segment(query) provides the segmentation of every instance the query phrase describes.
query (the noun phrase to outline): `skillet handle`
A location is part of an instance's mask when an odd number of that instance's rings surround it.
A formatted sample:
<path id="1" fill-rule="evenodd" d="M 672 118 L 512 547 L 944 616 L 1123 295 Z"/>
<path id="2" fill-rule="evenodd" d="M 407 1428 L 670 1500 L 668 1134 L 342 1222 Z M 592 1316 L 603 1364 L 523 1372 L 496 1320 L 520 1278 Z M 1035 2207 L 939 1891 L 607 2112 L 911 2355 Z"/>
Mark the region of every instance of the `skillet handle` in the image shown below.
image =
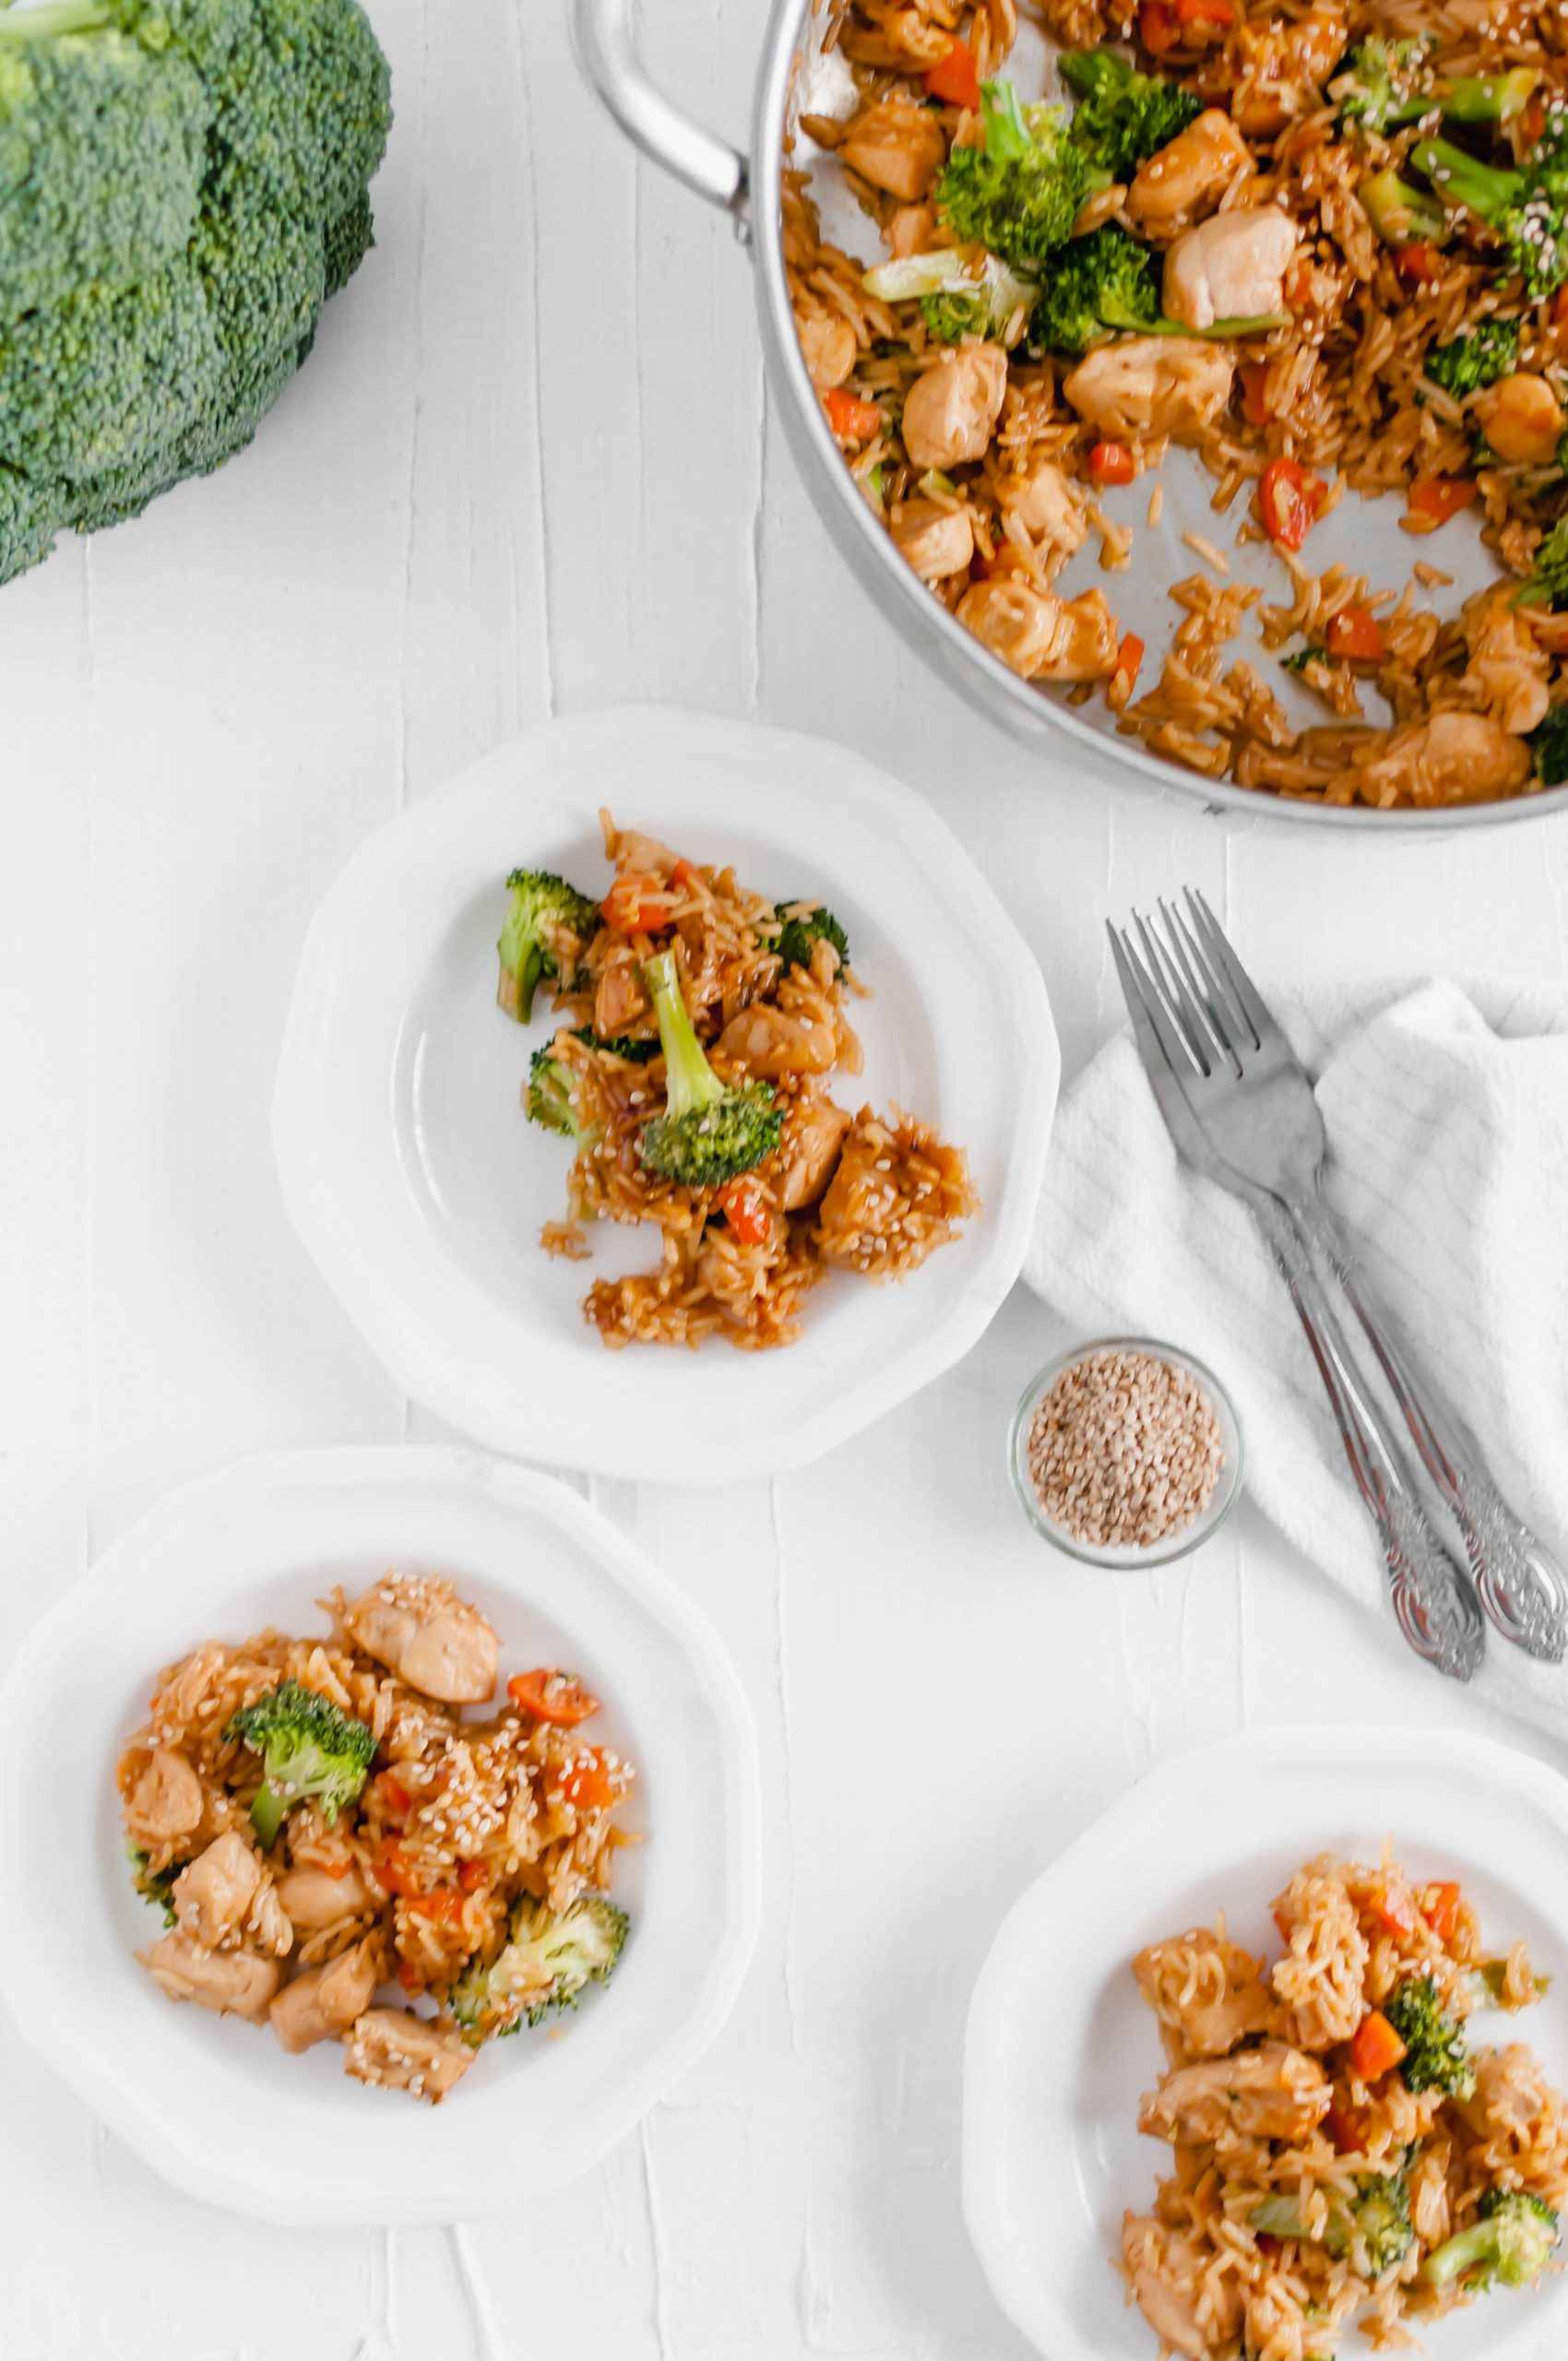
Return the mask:
<path id="1" fill-rule="evenodd" d="M 750 240 L 748 160 L 742 153 L 681 113 L 647 78 L 637 57 L 632 33 L 632 0 L 572 0 L 572 19 L 578 63 L 583 75 L 621 129 L 640 150 L 671 176 L 731 217 L 742 244 Z"/>

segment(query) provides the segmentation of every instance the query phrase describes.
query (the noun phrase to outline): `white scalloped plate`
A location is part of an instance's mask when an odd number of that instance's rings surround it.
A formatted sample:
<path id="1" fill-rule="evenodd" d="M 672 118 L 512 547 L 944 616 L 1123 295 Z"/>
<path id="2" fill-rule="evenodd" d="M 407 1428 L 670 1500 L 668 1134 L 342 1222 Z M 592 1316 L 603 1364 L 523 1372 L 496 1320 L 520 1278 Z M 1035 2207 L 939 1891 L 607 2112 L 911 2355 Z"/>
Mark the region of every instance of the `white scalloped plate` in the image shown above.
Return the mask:
<path id="1" fill-rule="evenodd" d="M 0 1945 L 0 1991 L 24 2037 L 125 2142 L 184 2191 L 264 2220 L 310 2226 L 460 2220 L 512 2208 L 585 2173 L 695 2061 L 728 2017 L 755 1942 L 760 1905 L 760 1792 L 751 1712 L 718 1639 L 682 1596 L 598 1514 L 559 1482 L 454 1450 L 342 1450 L 261 1456 L 174 1492 L 126 1533 L 29 1633 L 0 1694 L 0 1779 L 19 1806 L 0 1823 L 0 1881 L 29 1899 L 30 1940 Z M 268 2030 L 167 2001 L 133 1957 L 162 1930 L 129 1882 L 113 1770 L 160 1668 L 211 1636 L 236 1642 L 269 1622 L 303 1632 L 325 1628 L 313 1601 L 333 1584 L 365 1584 L 386 1568 L 449 1574 L 497 1626 L 504 1672 L 553 1660 L 578 1671 L 605 1703 L 596 1726 L 640 1772 L 629 1822 L 647 1841 L 618 1857 L 615 1891 L 633 1924 L 615 1977 L 553 2028 L 492 2044 L 436 2108 L 348 2078 L 336 2043 L 290 2058 Z M 314 2153 L 333 2158 L 331 2172 L 303 2176 L 278 2161 Z M 38 1960 L 55 1964 L 42 1990 Z"/>
<path id="2" fill-rule="evenodd" d="M 1170 2152 L 1135 2130 L 1139 2095 L 1158 2082 L 1163 2065 L 1154 2021 L 1134 1987 L 1129 1963 L 1146 1943 L 1225 1913 L 1235 1939 L 1260 1952 L 1277 1950 L 1266 1904 L 1301 1864 L 1323 1851 L 1374 1858 L 1386 1835 L 1418 1879 L 1458 1878 L 1494 1942 L 1527 1939 L 1539 1968 L 1557 1976 L 1547 2000 L 1517 2018 L 1477 2019 L 1479 2039 L 1527 2041 L 1559 2089 L 1568 2083 L 1568 1782 L 1536 1759 L 1450 1728 L 1374 1730 L 1334 1726 L 1257 1734 L 1178 1758 L 1146 1777 L 1035 1880 L 1004 1920 L 979 1977 L 968 2014 L 965 2075 L 963 2173 L 966 2222 L 998 2302 L 1019 2331 L 1050 2361 L 1157 2361 L 1158 2342 L 1138 2310 L 1127 2308 L 1117 2257 L 1123 2210 L 1146 2211 Z M 1432 2361 L 1562 2361 L 1568 2278 L 1555 2278 L 1533 2294 L 1500 2292 L 1438 2324 L 1422 2337 Z M 1341 2355 L 1368 2349 L 1348 2332 Z"/>
<path id="3" fill-rule="evenodd" d="M 404 1388 L 457 1427 L 501 1451 L 628 1477 L 707 1484 L 807 1463 L 944 1372 L 978 1341 L 1019 1273 L 1039 1189 L 1059 1081 L 1060 1056 L 1039 967 L 962 848 L 920 798 L 845 749 L 781 732 L 676 714 L 632 710 L 552 725 L 514 742 L 368 838 L 330 891 L 309 929 L 287 1027 L 274 1101 L 274 1142 L 285 1201 L 307 1249 L 374 1351 Z M 658 1232 L 593 1225 L 591 1263 L 552 1261 L 537 1246 L 540 1223 L 564 1216 L 567 1149 L 524 1120 L 518 1100 L 530 1053 L 553 1027 L 542 995 L 531 1027 L 518 1027 L 494 1007 L 495 946 L 512 866 L 557 869 L 592 894 L 610 883 L 596 812 L 608 802 L 617 817 L 774 894 L 821 893 L 844 922 L 870 1000 L 856 1005 L 866 1074 L 836 1086 L 849 1104 L 897 1102 L 967 1146 L 984 1212 L 900 1287 L 830 1273 L 807 1300 L 800 1341 L 772 1353 L 737 1352 L 718 1338 L 695 1352 L 643 1347 L 611 1352 L 584 1320 L 579 1302 L 594 1275 L 657 1266 Z"/>

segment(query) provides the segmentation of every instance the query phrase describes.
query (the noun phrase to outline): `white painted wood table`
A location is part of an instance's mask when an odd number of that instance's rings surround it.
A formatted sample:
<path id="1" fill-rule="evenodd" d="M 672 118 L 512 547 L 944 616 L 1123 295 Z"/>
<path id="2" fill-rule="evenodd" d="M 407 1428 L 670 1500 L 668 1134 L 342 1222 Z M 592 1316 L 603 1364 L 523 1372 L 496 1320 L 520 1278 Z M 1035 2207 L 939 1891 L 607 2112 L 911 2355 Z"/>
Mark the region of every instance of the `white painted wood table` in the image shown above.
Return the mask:
<path id="1" fill-rule="evenodd" d="M 1073 1071 L 1119 1016 L 1101 920 L 1180 879 L 1200 883 L 1265 973 L 1493 967 L 1560 975 L 1568 954 L 1568 834 L 1563 822 L 1417 846 L 1237 824 L 1021 753 L 923 677 L 842 570 L 809 509 L 764 402 L 746 263 L 723 227 L 631 160 L 575 82 L 560 0 L 374 0 L 398 107 L 374 257 L 327 317 L 315 356 L 241 461 L 0 594 L 0 1652 L 126 1523 L 172 1483 L 258 1447 L 435 1436 L 374 1368 L 293 1241 L 273 1180 L 267 1126 L 271 1075 L 294 962 L 312 907 L 364 831 L 525 725 L 622 701 L 655 699 L 819 730 L 863 749 L 926 792 L 974 851 L 1041 958 Z M 1007 1491 L 1002 1441 L 1015 1393 L 1054 1340 L 1046 1314 L 1019 1293 L 980 1348 L 941 1384 L 804 1475 L 699 1495 L 595 1482 L 598 1505 L 682 1581 L 724 1635 L 756 1708 L 766 1779 L 766 1916 L 755 1964 L 732 2022 L 696 2072 L 589 2178 L 547 2204 L 463 2232 L 280 2235 L 176 2198 L 95 2125 L 0 2023 L 0 2353 L 6 2361 L 387 2361 L 407 2355 L 719 2361 L 719 2356 L 1019 2356 L 967 2246 L 958 2193 L 961 2032 L 970 1983 L 1002 1912 L 1039 1866 L 1151 1762 L 1276 1717 L 1488 1723 L 1241 1513 L 1207 1551 L 1158 1577 L 1107 1579 L 1055 1560 L 1027 1529 Z M 672 89 L 719 125 L 743 125 L 762 6 L 646 0 L 648 55 Z M 37 1999 L 70 2040 L 71 1962 L 46 1961 Z M 11 1941 L 27 1901 L 4 1897 Z"/>

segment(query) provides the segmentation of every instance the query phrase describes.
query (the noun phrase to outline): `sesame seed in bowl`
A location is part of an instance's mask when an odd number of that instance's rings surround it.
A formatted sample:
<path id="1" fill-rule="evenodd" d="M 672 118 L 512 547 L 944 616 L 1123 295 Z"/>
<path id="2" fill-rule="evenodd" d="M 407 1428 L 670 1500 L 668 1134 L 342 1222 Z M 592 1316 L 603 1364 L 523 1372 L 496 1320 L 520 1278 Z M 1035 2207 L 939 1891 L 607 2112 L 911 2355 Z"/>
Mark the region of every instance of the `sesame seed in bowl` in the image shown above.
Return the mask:
<path id="1" fill-rule="evenodd" d="M 1225 1519 L 1241 1490 L 1244 1445 L 1236 1408 L 1214 1374 L 1191 1356 L 1148 1338 L 1123 1337 L 1083 1344 L 1054 1359 L 1029 1382 L 1014 1414 L 1007 1461 L 1015 1490 L 1036 1530 L 1057 1548 L 1083 1561 L 1112 1569 L 1162 1565 L 1202 1545 Z"/>

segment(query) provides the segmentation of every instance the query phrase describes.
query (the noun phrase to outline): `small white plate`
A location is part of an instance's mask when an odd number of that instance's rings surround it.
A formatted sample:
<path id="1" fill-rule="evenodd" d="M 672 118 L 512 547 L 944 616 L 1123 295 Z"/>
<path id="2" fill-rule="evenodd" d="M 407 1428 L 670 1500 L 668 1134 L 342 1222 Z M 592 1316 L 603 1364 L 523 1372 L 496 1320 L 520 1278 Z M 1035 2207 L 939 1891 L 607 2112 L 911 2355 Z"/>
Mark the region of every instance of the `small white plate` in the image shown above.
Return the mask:
<path id="1" fill-rule="evenodd" d="M 285 1038 L 274 1103 L 274 1142 L 285 1200 L 306 1247 L 374 1351 L 404 1388 L 460 1430 L 506 1453 L 630 1477 L 707 1484 L 770 1472 L 818 1457 L 943 1372 L 977 1343 L 1019 1273 L 1039 1189 L 1059 1081 L 1060 1055 L 1039 965 L 956 840 L 920 799 L 843 748 L 750 726 L 636 709 L 553 725 L 513 742 L 367 839 L 327 896 L 309 930 Z M 984 1212 L 900 1287 L 831 1273 L 807 1300 L 799 1342 L 779 1351 L 607 1349 L 579 1309 L 593 1276 L 658 1266 L 658 1231 L 591 1225 L 592 1262 L 551 1260 L 537 1244 L 541 1222 L 564 1217 L 568 1149 L 525 1121 L 518 1103 L 530 1053 L 553 1029 L 544 993 L 522 1029 L 495 1008 L 495 948 L 511 867 L 552 868 L 592 894 L 608 886 L 597 807 L 707 863 L 733 863 L 743 882 L 777 896 L 821 894 L 847 927 L 858 972 L 875 995 L 854 1008 L 867 1070 L 835 1085 L 844 1104 L 897 1102 L 966 1146 Z"/>
<path id="2" fill-rule="evenodd" d="M 760 1788 L 751 1714 L 719 1642 L 689 1605 L 600 1516 L 558 1482 L 455 1451 L 350 1450 L 262 1456 L 173 1493 L 121 1538 L 27 1636 L 0 1696 L 0 1780 L 17 1803 L 0 1823 L 0 1886 L 29 1900 L 30 1940 L 0 1945 L 0 1989 L 24 2037 L 126 2143 L 185 2192 L 270 2221 L 313 2226 L 460 2220 L 515 2207 L 587 2171 L 697 2059 L 729 2015 L 755 1941 L 760 1908 Z M 336 2043 L 288 2058 L 268 2030 L 167 2001 L 133 1956 L 163 1930 L 129 1882 L 113 1770 L 160 1669 L 211 1636 L 236 1643 L 268 1623 L 303 1633 L 325 1628 L 315 1600 L 334 1584 L 360 1587 L 386 1568 L 448 1574 L 496 1625 L 505 1672 L 556 1661 L 578 1671 L 604 1702 L 603 1734 L 640 1772 L 629 1824 L 647 1840 L 619 1857 L 614 1892 L 633 1923 L 615 1976 L 560 2025 L 487 2046 L 456 2091 L 436 2108 L 348 2078 Z M 330 2153 L 332 2172 L 305 2177 L 277 2160 Z"/>
<path id="3" fill-rule="evenodd" d="M 1170 2152 L 1135 2130 L 1138 2100 L 1163 2071 L 1155 2021 L 1136 1991 L 1129 1963 L 1148 1942 L 1225 1914 L 1234 1938 L 1259 1952 L 1277 1950 L 1266 1904 L 1301 1864 L 1322 1852 L 1375 1859 L 1386 1835 L 1416 1879 L 1456 1878 L 1478 1907 L 1488 1938 L 1501 1946 L 1525 1937 L 1541 1971 L 1557 1975 L 1550 1995 L 1519 2018 L 1478 2018 L 1478 2039 L 1527 2041 L 1559 2089 L 1568 2082 L 1568 1783 L 1536 1760 L 1454 1730 L 1331 1728 L 1257 1734 L 1182 1757 L 1147 1776 L 1046 1870 L 1006 1917 L 979 1977 L 969 2011 L 965 2073 L 963 2198 L 969 2232 L 1000 2305 L 1025 2337 L 1051 2361 L 1156 2361 L 1158 2342 L 1138 2310 L 1127 2308 L 1117 2258 L 1124 2210 L 1146 2211 Z M 1535 2294 L 1499 2292 L 1422 2333 L 1433 2361 L 1561 2361 L 1568 2278 L 1552 2278 Z"/>

